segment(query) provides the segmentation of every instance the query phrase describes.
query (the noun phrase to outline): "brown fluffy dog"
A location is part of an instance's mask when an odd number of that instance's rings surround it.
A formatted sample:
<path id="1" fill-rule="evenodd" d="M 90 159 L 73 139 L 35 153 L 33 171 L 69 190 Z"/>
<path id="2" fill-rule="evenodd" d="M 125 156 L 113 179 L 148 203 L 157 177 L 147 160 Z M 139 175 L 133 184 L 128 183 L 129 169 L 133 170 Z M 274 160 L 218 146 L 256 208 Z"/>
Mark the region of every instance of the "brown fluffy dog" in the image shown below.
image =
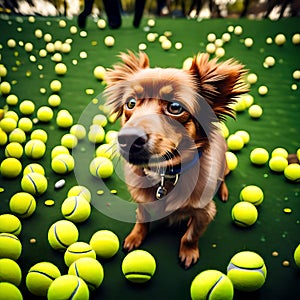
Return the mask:
<path id="1" fill-rule="evenodd" d="M 121 119 L 121 128 L 118 138 L 119 151 L 125 159 L 125 179 L 132 197 L 138 204 L 135 226 L 124 242 L 123 247 L 128 251 L 139 247 L 146 236 L 150 221 L 168 217 L 172 222 L 188 219 L 187 229 L 180 241 L 179 258 L 186 269 L 199 259 L 198 240 L 214 217 L 216 212 L 215 204 L 212 199 L 217 189 L 223 202 L 228 199 L 228 191 L 223 177 L 228 173 L 225 160 L 226 144 L 216 124 L 227 116 L 235 117 L 232 105 L 240 94 L 247 92 L 247 87 L 243 80 L 245 73 L 243 66 L 234 60 L 219 62 L 215 59 L 209 60 L 208 54 L 198 54 L 193 60 L 189 70 L 170 68 L 150 68 L 148 56 L 141 52 L 137 55 L 129 51 L 120 55 L 122 62 L 107 71 L 105 92 L 107 103 Z"/>

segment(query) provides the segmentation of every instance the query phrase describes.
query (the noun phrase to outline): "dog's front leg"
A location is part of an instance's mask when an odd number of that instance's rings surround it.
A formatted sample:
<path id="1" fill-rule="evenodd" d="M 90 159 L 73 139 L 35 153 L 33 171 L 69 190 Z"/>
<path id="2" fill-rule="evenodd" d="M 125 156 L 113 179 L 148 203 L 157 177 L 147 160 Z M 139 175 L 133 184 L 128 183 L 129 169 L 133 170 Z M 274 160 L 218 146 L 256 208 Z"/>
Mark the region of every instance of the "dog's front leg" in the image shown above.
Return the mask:
<path id="1" fill-rule="evenodd" d="M 128 252 L 139 247 L 146 236 L 148 232 L 149 225 L 146 221 L 145 215 L 146 213 L 142 207 L 143 206 L 139 205 L 136 211 L 136 223 L 133 228 L 129 235 L 125 238 L 123 245 L 123 249 L 127 252 Z"/>
<path id="2" fill-rule="evenodd" d="M 188 222 L 188 227 L 186 232 L 181 239 L 180 246 L 179 254 L 179 258 L 182 264 L 186 269 L 197 262 L 199 258 L 199 250 L 198 243 L 199 239 L 205 231 L 208 225 L 213 219 L 215 215 L 216 211 L 215 203 L 212 200 L 207 206 L 202 209 L 197 209 L 193 215 Z"/>

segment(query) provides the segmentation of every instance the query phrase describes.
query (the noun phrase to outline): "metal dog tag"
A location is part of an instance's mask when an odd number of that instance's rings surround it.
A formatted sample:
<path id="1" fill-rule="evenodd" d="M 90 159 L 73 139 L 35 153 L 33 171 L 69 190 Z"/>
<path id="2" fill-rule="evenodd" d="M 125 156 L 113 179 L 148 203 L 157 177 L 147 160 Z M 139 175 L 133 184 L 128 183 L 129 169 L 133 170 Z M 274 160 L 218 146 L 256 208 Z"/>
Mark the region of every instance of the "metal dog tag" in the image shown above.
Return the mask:
<path id="1" fill-rule="evenodd" d="M 157 188 L 156 195 L 157 200 L 159 200 L 163 198 L 167 193 L 167 189 L 165 187 L 161 186 L 160 186 Z"/>

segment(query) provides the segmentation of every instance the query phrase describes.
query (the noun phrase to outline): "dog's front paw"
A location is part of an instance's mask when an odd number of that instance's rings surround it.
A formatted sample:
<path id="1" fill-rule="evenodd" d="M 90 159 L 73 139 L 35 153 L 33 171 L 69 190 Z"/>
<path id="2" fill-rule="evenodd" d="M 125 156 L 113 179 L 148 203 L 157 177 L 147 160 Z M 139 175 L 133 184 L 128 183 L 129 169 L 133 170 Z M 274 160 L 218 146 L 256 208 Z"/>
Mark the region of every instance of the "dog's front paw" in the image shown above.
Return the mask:
<path id="1" fill-rule="evenodd" d="M 224 181 L 223 181 L 220 186 L 218 192 L 220 199 L 224 202 L 226 202 L 227 201 L 229 196 L 229 192 L 227 187 Z"/>
<path id="2" fill-rule="evenodd" d="M 186 269 L 190 268 L 190 267 L 198 261 L 200 254 L 199 256 L 199 252 L 198 245 L 192 245 L 194 246 L 189 245 L 181 244 L 179 252 L 179 259 L 182 266 Z"/>
<path id="3" fill-rule="evenodd" d="M 142 239 L 141 236 L 130 233 L 125 239 L 123 243 L 123 251 L 125 252 L 129 252 L 133 250 L 138 248 L 141 244 L 142 243 Z"/>

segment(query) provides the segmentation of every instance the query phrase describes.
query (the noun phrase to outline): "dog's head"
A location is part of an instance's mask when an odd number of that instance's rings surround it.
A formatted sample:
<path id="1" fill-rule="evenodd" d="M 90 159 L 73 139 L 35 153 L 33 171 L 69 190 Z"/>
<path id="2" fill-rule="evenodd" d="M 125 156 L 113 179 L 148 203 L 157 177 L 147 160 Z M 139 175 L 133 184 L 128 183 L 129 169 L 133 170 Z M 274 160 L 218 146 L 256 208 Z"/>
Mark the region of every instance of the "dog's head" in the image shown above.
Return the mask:
<path id="1" fill-rule="evenodd" d="M 120 153 L 124 156 L 127 161 L 135 165 L 148 166 L 152 164 L 159 164 L 163 166 L 180 164 L 184 159 L 188 159 L 195 149 L 205 148 L 208 144 L 208 131 L 213 128 L 213 123 L 228 116 L 234 116 L 232 105 L 240 94 L 247 92 L 247 87 L 243 80 L 245 72 L 242 65 L 233 60 L 218 63 L 216 59 L 209 60 L 209 54 L 199 54 L 194 57 L 189 70 L 185 70 L 173 68 L 150 68 L 148 56 L 142 52 L 137 55 L 131 52 L 120 54 L 122 63 L 117 64 L 107 71 L 106 78 L 107 86 L 105 90 L 108 104 L 121 120 L 122 128 L 119 133 L 118 140 Z"/>

